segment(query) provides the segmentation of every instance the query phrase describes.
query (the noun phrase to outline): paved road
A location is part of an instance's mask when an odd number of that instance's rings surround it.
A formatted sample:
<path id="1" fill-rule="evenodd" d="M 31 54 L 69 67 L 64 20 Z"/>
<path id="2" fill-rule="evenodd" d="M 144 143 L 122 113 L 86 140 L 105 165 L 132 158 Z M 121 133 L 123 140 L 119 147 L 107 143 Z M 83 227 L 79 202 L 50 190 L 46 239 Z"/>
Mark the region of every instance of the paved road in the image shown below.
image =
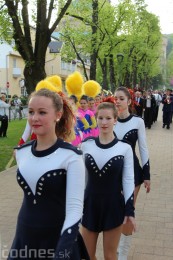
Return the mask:
<path id="1" fill-rule="evenodd" d="M 173 260 L 173 124 L 170 130 L 162 129 L 161 114 L 160 110 L 158 121 L 151 128 L 146 130 L 147 134 L 147 141 L 149 149 L 150 157 L 152 180 L 151 193 L 146 195 L 144 187 L 142 187 L 137 201 L 136 209 L 137 231 L 133 236 L 132 243 L 129 255 L 128 260 Z M 14 235 L 17 216 L 22 197 L 22 192 L 15 182 L 15 174 L 16 168 L 14 167 L 0 173 L 0 252 L 0 260 L 7 258 L 2 256 L 10 246 Z M 103 260 L 102 243 L 102 237 L 100 234 L 98 245 L 97 256 L 98 260 Z"/>

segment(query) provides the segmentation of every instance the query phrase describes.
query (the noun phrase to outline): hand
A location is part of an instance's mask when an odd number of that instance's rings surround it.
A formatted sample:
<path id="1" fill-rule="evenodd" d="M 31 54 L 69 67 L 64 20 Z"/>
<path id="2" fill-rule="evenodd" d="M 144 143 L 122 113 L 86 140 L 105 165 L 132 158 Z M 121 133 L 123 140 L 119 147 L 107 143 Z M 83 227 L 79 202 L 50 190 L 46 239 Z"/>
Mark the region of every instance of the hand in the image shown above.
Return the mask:
<path id="1" fill-rule="evenodd" d="M 135 232 L 136 230 L 136 222 L 134 217 L 130 216 L 125 216 L 123 224 L 130 224 L 131 227 L 132 225 L 132 232 Z"/>
<path id="2" fill-rule="evenodd" d="M 146 193 L 149 193 L 150 191 L 150 180 L 144 180 L 144 186 L 146 190 Z"/>

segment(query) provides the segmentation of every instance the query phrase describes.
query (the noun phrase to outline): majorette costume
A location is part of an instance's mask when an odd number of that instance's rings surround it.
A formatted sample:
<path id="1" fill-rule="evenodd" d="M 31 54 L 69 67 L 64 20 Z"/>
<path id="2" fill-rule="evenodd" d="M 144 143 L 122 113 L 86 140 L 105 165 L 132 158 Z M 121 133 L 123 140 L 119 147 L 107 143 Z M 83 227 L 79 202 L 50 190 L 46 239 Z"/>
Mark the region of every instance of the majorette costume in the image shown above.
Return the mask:
<path id="1" fill-rule="evenodd" d="M 81 151 L 70 144 L 65 142 L 61 139 L 57 139 L 56 143 L 48 149 L 41 151 L 36 150 L 37 140 L 34 140 L 17 148 L 16 157 L 18 167 L 17 174 L 17 180 L 24 193 L 23 202 L 18 217 L 15 237 L 7 260 L 18 259 L 29 259 L 36 260 L 44 258 L 53 260 L 58 259 L 67 259 L 74 260 L 89 259 L 83 240 L 79 232 L 79 226 L 83 208 L 84 170 L 82 155 Z"/>
<path id="2" fill-rule="evenodd" d="M 81 146 L 83 153 L 87 174 L 87 184 L 85 193 L 84 208 L 84 214 L 82 220 L 82 225 L 92 232 L 101 232 L 116 228 L 122 224 L 124 220 L 124 216 L 134 216 L 134 208 L 133 204 L 134 196 L 134 177 L 133 154 L 132 150 L 129 144 L 118 140 L 116 137 L 113 141 L 108 144 L 101 144 L 98 137 L 96 138 L 89 137 L 88 139 L 84 140 Z"/>

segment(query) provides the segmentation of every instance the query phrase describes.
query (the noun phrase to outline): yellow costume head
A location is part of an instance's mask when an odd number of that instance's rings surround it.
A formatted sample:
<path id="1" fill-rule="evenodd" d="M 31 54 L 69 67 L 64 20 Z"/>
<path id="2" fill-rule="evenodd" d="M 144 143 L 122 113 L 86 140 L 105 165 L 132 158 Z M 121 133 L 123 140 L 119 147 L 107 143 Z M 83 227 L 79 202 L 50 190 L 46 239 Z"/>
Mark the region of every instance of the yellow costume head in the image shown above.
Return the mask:
<path id="1" fill-rule="evenodd" d="M 93 97 L 93 98 L 97 96 L 101 91 L 101 86 L 96 81 L 92 80 L 89 80 L 85 82 L 82 87 L 83 93 L 89 97 Z"/>
<path id="2" fill-rule="evenodd" d="M 44 88 L 51 90 L 49 91 L 58 92 L 62 92 L 62 82 L 60 77 L 56 75 L 52 76 L 49 76 L 37 83 L 36 88 L 35 90 L 37 91 Z"/>
<path id="3" fill-rule="evenodd" d="M 82 95 L 82 92 L 83 79 L 82 75 L 77 71 L 73 73 L 68 76 L 66 80 L 66 85 L 65 87 L 67 91 L 68 95 L 76 95 L 74 96 L 78 97 Z"/>

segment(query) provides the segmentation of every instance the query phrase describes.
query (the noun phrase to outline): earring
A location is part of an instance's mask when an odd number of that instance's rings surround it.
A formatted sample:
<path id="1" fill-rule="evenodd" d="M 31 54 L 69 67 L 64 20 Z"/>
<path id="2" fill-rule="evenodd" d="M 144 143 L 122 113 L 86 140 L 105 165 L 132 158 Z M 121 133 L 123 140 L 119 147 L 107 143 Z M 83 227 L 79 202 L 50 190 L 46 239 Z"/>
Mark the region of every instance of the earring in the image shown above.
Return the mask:
<path id="1" fill-rule="evenodd" d="M 55 121 L 58 122 L 59 122 L 59 118 Z"/>

